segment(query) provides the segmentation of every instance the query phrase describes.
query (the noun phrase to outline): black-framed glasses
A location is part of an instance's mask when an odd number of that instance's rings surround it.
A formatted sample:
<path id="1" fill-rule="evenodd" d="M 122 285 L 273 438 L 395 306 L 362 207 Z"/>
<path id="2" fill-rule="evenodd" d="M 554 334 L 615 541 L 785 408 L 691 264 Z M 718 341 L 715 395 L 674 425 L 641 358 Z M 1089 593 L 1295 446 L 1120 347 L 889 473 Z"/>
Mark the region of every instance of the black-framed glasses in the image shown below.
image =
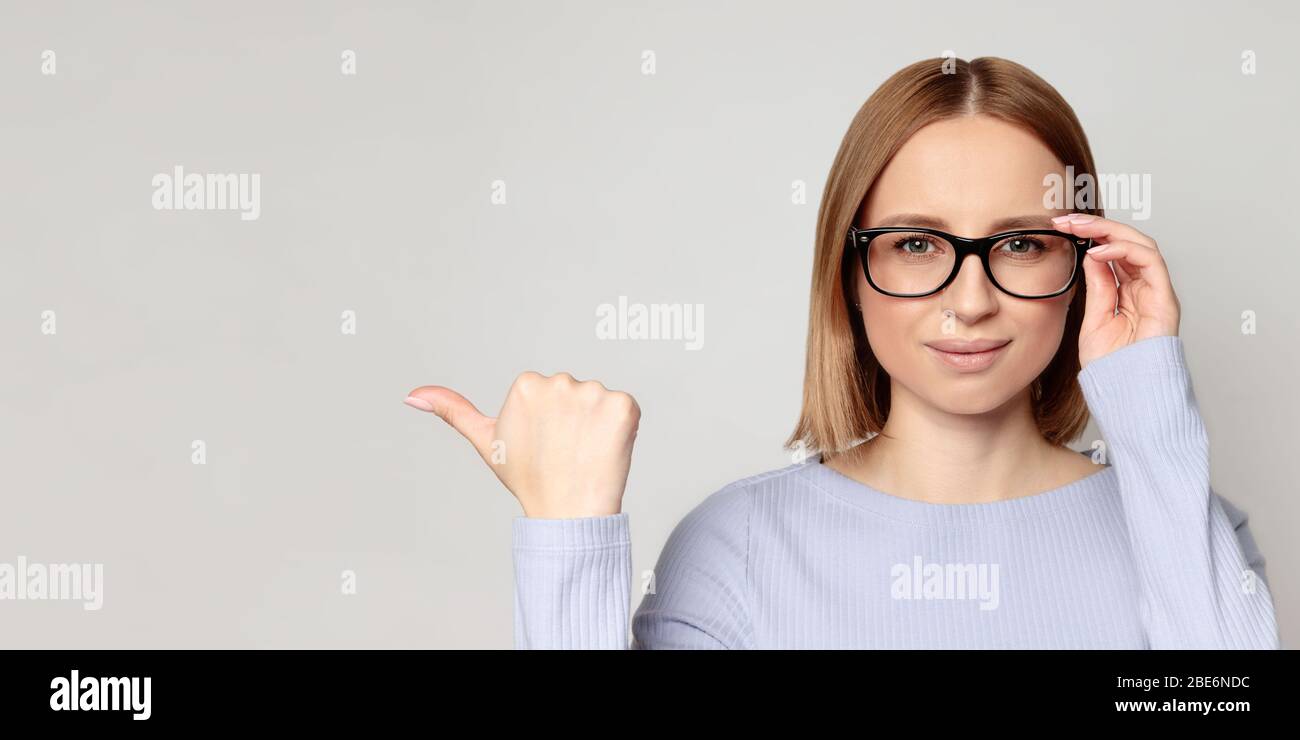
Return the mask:
<path id="1" fill-rule="evenodd" d="M 1082 261 L 1093 240 L 1050 229 L 1036 229 L 1009 231 L 981 238 L 964 238 L 931 228 L 887 227 L 863 229 L 851 226 L 847 236 L 849 245 L 857 251 L 868 283 L 877 291 L 893 297 L 924 297 L 941 291 L 953 282 L 968 255 L 978 255 L 989 280 L 1001 291 L 1017 298 L 1038 299 L 1059 296 L 1070 289 L 1083 271 Z"/>

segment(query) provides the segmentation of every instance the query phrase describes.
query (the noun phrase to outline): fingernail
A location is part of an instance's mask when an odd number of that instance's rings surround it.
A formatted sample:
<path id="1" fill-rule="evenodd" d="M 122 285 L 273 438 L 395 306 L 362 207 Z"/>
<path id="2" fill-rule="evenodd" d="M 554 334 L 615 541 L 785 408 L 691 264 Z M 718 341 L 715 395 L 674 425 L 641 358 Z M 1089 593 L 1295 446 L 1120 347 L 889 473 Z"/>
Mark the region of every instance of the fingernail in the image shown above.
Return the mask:
<path id="1" fill-rule="evenodd" d="M 414 408 L 428 412 L 433 412 L 434 408 L 432 404 L 423 399 L 412 396 L 409 396 L 404 399 L 404 403 Z"/>
<path id="2" fill-rule="evenodd" d="M 1075 223 L 1085 223 L 1096 219 L 1096 216 L 1085 214 L 1071 214 L 1070 222 Z"/>
<path id="3" fill-rule="evenodd" d="M 1065 215 L 1056 216 L 1051 219 L 1054 222 L 1063 222 L 1069 220 L 1073 214 L 1067 214 Z"/>
<path id="4" fill-rule="evenodd" d="M 1086 252 L 1088 254 L 1093 254 L 1101 252 L 1106 250 L 1110 245 L 1099 245 L 1088 249 Z"/>

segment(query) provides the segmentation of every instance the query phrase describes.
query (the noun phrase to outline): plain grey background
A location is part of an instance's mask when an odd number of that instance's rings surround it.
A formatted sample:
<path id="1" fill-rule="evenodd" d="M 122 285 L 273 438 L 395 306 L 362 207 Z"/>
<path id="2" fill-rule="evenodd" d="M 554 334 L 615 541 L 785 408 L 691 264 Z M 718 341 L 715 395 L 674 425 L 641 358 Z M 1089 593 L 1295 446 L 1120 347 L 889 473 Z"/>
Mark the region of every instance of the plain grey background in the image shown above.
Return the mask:
<path id="1" fill-rule="evenodd" d="M 1297 143 L 1296 5 L 1285 3 L 905 3 L 590 2 L 268 3 L 4 3 L 0 8 L 0 326 L 6 350 L 0 368 L 0 561 L 104 563 L 104 609 L 86 612 L 75 602 L 0 601 L 0 647 L 510 647 L 513 591 L 509 525 L 520 508 L 464 440 L 438 420 L 401 404 L 408 389 L 431 382 L 455 387 L 493 415 L 519 371 L 568 372 L 634 393 L 644 411 L 624 507 L 633 521 L 634 578 L 653 565 L 671 528 L 704 497 L 734 479 L 790 464 L 782 447 L 799 409 L 815 216 L 828 167 L 852 116 L 878 84 L 903 65 L 950 50 L 963 58 L 1000 55 L 1027 65 L 1061 90 L 1083 120 L 1101 171 L 1152 174 L 1152 219 L 1134 224 L 1161 243 L 1183 307 L 1182 332 L 1212 443 L 1212 484 L 1251 516 L 1286 637 L 1300 630 L 1296 430 Z M 262 214 L 153 210 L 151 177 L 180 164 L 189 172 L 260 173 Z M 704 304 L 704 348 L 687 352 L 679 341 L 598 341 L 595 309 L 624 295 L 632 302 Z M 206 441 L 207 465 L 191 464 L 191 441 Z M 355 50 L 357 74 L 341 74 L 341 53 Z M 356 335 L 340 332 L 342 311 L 356 311 Z M 341 594 L 342 571 L 356 572 L 357 594 Z M 41 74 L 42 51 L 56 52 L 56 75 Z M 57 335 L 40 332 L 45 310 L 57 312 Z M 1243 51 L 1256 53 L 1257 74 L 1242 74 Z M 794 182 L 807 183 L 807 203 L 790 202 Z M 1242 334 L 1244 311 L 1255 312 L 1258 333 Z M 506 183 L 507 203 L 490 202 L 496 180 Z M 654 51 L 655 75 L 642 74 L 643 51 Z"/>

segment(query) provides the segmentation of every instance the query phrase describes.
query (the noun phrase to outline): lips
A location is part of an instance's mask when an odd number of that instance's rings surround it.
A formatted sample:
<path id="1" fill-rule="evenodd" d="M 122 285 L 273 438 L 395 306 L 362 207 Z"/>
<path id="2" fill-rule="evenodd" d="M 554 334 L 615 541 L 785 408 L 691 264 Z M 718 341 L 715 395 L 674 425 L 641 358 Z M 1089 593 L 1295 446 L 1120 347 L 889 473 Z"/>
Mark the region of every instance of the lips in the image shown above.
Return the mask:
<path id="1" fill-rule="evenodd" d="M 1005 351 L 1011 340 L 965 340 L 949 339 L 926 344 L 927 348 L 935 358 L 949 368 L 961 373 L 972 373 L 982 371 L 992 366 Z"/>
<path id="2" fill-rule="evenodd" d="M 945 339 L 927 343 L 926 345 L 943 352 L 960 354 L 984 352 L 1004 346 L 1011 341 L 1006 339 L 990 339 L 967 340 L 957 339 Z"/>

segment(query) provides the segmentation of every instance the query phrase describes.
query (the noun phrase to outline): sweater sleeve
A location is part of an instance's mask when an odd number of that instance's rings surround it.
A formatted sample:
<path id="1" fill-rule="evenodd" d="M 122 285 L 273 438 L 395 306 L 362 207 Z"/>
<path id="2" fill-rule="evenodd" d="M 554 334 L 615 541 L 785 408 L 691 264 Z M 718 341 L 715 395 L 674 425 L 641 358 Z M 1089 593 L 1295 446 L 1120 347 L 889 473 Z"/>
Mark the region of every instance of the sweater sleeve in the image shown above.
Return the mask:
<path id="1" fill-rule="evenodd" d="M 1086 400 L 1106 442 L 1110 461 L 1114 465 L 1141 589 L 1140 608 L 1150 649 L 1277 649 L 1280 645 L 1272 598 L 1264 576 L 1264 561 L 1248 528 L 1246 514 L 1222 499 L 1209 484 L 1209 437 L 1198 408 L 1180 336 L 1160 336 L 1138 341 L 1089 363 L 1078 376 Z"/>
<path id="2" fill-rule="evenodd" d="M 686 515 L 671 533 L 654 570 L 646 572 L 639 581 L 644 596 L 629 629 L 631 564 L 628 514 L 567 519 L 515 518 L 513 528 L 515 595 L 514 641 L 516 649 L 721 649 L 749 647 L 747 569 L 748 499 L 742 487 L 730 486 L 709 497 Z"/>

